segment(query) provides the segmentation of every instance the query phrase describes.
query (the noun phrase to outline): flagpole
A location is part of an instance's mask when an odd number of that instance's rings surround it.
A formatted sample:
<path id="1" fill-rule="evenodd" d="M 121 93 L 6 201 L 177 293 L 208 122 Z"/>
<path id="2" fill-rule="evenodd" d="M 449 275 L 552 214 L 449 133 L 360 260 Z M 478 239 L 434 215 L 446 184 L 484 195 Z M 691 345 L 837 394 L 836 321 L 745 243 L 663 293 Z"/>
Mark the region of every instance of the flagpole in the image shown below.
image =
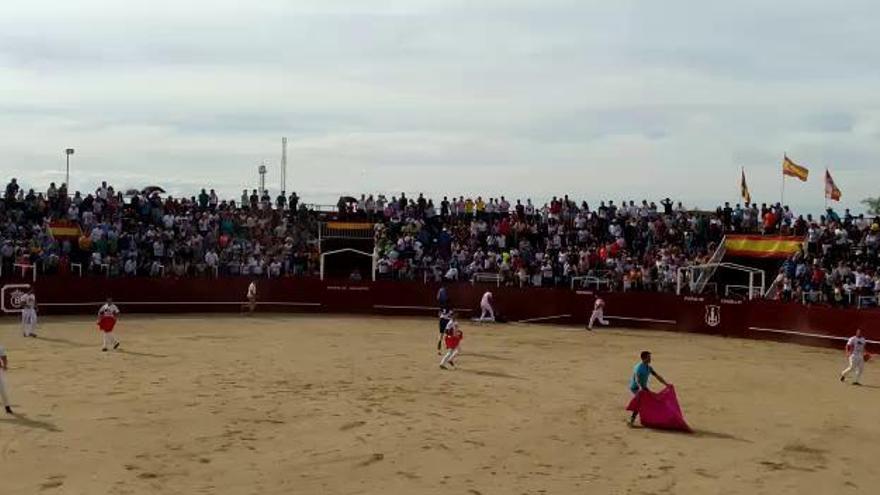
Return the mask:
<path id="1" fill-rule="evenodd" d="M 826 188 L 827 188 L 827 185 L 828 169 L 826 165 L 825 185 L 823 185 L 823 193 L 824 199 L 825 209 L 827 212 L 828 204 L 828 196 Z"/>
<path id="2" fill-rule="evenodd" d="M 782 176 L 781 195 L 781 206 L 784 206 L 784 196 L 785 186 L 784 188 L 785 182 L 785 177 L 784 172 Z"/>
<path id="3" fill-rule="evenodd" d="M 788 154 L 784 153 L 784 158 L 782 174 L 781 195 L 781 202 L 780 206 L 784 206 L 784 193 L 785 187 L 784 189 L 785 181 L 785 173 L 784 168 L 785 158 L 786 160 Z"/>

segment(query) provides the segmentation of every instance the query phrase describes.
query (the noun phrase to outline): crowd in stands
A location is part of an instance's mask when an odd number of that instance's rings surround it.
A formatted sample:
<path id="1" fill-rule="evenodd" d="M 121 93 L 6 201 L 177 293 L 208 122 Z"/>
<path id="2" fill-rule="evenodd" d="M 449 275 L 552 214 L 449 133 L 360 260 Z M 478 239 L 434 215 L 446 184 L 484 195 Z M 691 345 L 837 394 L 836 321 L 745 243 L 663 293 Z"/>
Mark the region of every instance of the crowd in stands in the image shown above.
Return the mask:
<path id="1" fill-rule="evenodd" d="M 505 198 L 444 198 L 437 203 L 421 195 L 412 199 L 403 194 L 388 199 L 383 195 L 340 198 L 334 218 L 369 222 L 374 225 L 378 278 L 413 280 L 465 281 L 479 275 L 506 285 L 529 286 L 569 285 L 575 280 L 605 289 L 675 291 L 678 268 L 707 262 L 726 233 L 799 235 L 805 238 L 804 249 L 786 261 L 772 285 L 772 297 L 849 304 L 860 295 L 872 295 L 880 291 L 878 250 L 880 235 L 878 220 L 844 213 L 842 217 L 830 209 L 821 218 L 795 215 L 786 205 L 725 205 L 713 211 L 691 211 L 667 198 L 660 202 L 604 201 L 597 206 L 561 196 L 537 207 L 531 200 L 510 202 Z M 157 190 L 119 192 L 104 182 L 91 194 L 69 194 L 64 185 L 51 184 L 46 191 L 22 190 L 13 178 L 0 200 L 0 260 L 4 274 L 15 265 L 37 266 L 42 273 L 70 273 L 74 267 L 86 274 L 106 276 L 315 276 L 319 271 L 318 223 L 324 214 L 302 205 L 295 193 L 273 199 L 267 194 L 244 190 L 239 201 L 219 199 L 214 190 L 201 190 L 197 196 L 177 199 Z M 53 228 L 66 222 L 81 229 L 79 236 L 53 235 Z M 356 269 L 351 277 L 363 277 Z"/>
<path id="2" fill-rule="evenodd" d="M 314 273 L 316 260 L 314 238 L 316 219 L 298 206 L 299 200 L 295 193 L 289 197 L 279 196 L 274 203 L 265 196 L 243 194 L 241 203 L 219 199 L 215 191 L 202 190 L 197 197 L 183 198 L 163 197 L 160 191 L 129 191 L 125 194 L 104 183 L 92 193 L 68 195 L 64 186 L 50 185 L 46 193 L 21 190 L 13 179 L 7 186 L 0 204 L 0 256 L 4 273 L 9 273 L 14 264 L 37 266 L 42 273 L 68 273 L 76 266 L 84 273 L 108 276 L 176 276 L 225 275 L 276 276 Z M 66 223 L 79 226 L 80 236 L 57 236 L 52 234 L 52 226 Z"/>

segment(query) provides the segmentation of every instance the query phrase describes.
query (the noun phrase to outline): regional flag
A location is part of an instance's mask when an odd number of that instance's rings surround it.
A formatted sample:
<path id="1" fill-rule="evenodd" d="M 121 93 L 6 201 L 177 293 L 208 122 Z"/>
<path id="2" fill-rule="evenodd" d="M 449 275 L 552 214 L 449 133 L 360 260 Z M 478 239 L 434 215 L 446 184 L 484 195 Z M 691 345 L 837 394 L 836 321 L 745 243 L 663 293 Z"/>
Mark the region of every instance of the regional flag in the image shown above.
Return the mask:
<path id="1" fill-rule="evenodd" d="M 59 220 L 61 221 L 49 222 L 49 233 L 55 238 L 77 238 L 81 235 L 81 231 L 79 225 L 73 222 L 63 220 Z"/>
<path id="2" fill-rule="evenodd" d="M 803 238 L 795 236 L 778 236 L 744 235 L 730 234 L 725 237 L 725 253 L 730 256 L 752 258 L 775 258 L 784 259 L 799 251 L 803 244 Z"/>
<path id="3" fill-rule="evenodd" d="M 741 178 L 741 195 L 746 206 L 748 206 L 751 202 L 751 198 L 744 173 L 744 169 L 743 167 Z"/>
<path id="4" fill-rule="evenodd" d="M 784 175 L 795 177 L 802 181 L 807 181 L 809 170 L 805 167 L 799 165 L 795 163 L 785 155 L 784 156 L 782 167 L 783 176 Z"/>
<path id="5" fill-rule="evenodd" d="M 841 191 L 836 185 L 831 176 L 829 171 L 826 168 L 825 181 L 825 197 L 835 201 L 839 201 L 841 197 Z"/>

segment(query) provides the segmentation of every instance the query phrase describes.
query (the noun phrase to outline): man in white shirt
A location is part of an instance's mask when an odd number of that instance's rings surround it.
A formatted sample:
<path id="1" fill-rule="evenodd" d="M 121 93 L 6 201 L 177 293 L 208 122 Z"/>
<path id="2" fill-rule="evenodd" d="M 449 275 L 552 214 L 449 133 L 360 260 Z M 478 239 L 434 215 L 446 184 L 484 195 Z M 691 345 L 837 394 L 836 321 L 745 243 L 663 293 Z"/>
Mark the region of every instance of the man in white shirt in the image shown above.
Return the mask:
<path id="1" fill-rule="evenodd" d="M 211 270 L 215 269 L 219 263 L 219 257 L 215 251 L 212 249 L 205 254 L 205 262 Z"/>
<path id="2" fill-rule="evenodd" d="M 493 299 L 493 295 L 490 291 L 486 291 L 482 297 L 480 305 L 481 307 L 481 315 L 479 319 L 480 322 L 487 321 L 495 321 L 495 317 L 494 310 L 492 305 Z"/>
<path id="3" fill-rule="evenodd" d="M 605 303 L 603 299 L 597 298 L 594 304 L 594 308 L 590 317 L 587 327 L 588 330 L 592 331 L 595 323 L 597 322 L 604 326 L 610 325 L 608 321 L 604 319 L 604 311 Z"/>
<path id="4" fill-rule="evenodd" d="M 5 349 L 0 345 L 0 400 L 2 400 L 6 414 L 13 414 L 6 389 L 5 378 L 8 368 L 8 362 Z"/>
<path id="5" fill-rule="evenodd" d="M 98 312 L 98 317 L 97 324 L 103 335 L 102 348 L 102 352 L 106 352 L 111 348 L 115 350 L 120 346 L 120 342 L 115 337 L 112 333 L 114 329 L 120 312 L 118 308 L 113 302 L 111 298 L 107 298 L 105 304 L 101 306 Z"/>
<path id="6" fill-rule="evenodd" d="M 253 314 L 256 308 L 257 294 L 257 289 L 255 281 L 252 281 L 249 285 L 247 291 L 247 296 L 249 313 Z"/>
<path id="7" fill-rule="evenodd" d="M 524 208 L 524 211 L 527 218 L 532 218 L 535 214 L 535 208 L 533 204 L 531 199 L 529 198 Z"/>
<path id="8" fill-rule="evenodd" d="M 129 257 L 124 264 L 124 272 L 126 276 L 136 276 L 137 266 L 136 262 L 134 258 Z"/>
<path id="9" fill-rule="evenodd" d="M 503 195 L 498 206 L 498 208 L 499 212 L 503 215 L 508 215 L 510 210 L 510 204 Z"/>
<path id="10" fill-rule="evenodd" d="M 37 322 L 36 301 L 33 289 L 29 289 L 27 293 L 22 298 L 22 318 L 21 323 L 23 336 L 36 338 L 37 334 L 34 332 Z"/>
<path id="11" fill-rule="evenodd" d="M 269 265 L 268 271 L 270 276 L 275 277 L 280 277 L 281 275 L 282 264 L 278 259 L 274 259 Z"/>
<path id="12" fill-rule="evenodd" d="M 391 270 L 391 262 L 387 257 L 383 257 L 377 261 L 377 270 L 379 275 L 383 278 L 390 274 Z"/>
<path id="13" fill-rule="evenodd" d="M 841 374 L 840 381 L 845 382 L 846 376 L 852 372 L 856 375 L 852 385 L 861 385 L 859 380 L 864 369 L 865 357 L 866 340 L 862 335 L 861 329 L 857 329 L 856 335 L 847 340 L 846 349 L 848 355 L 849 365 Z"/>
<path id="14" fill-rule="evenodd" d="M 157 260 L 153 260 L 150 266 L 150 277 L 158 277 L 163 274 L 163 265 Z"/>

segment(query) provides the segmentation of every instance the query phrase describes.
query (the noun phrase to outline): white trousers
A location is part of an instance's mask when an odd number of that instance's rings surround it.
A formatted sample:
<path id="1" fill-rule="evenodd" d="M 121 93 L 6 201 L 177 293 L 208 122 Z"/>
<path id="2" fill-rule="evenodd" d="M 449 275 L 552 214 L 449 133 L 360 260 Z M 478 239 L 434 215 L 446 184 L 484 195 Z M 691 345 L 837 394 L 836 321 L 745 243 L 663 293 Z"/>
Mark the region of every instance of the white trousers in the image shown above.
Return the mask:
<path id="1" fill-rule="evenodd" d="M 103 336 L 103 349 L 112 349 L 118 342 L 112 332 L 102 332 Z"/>
<path id="2" fill-rule="evenodd" d="M 33 334 L 36 326 L 37 320 L 37 314 L 35 309 L 31 308 L 26 308 L 22 310 L 22 318 L 21 322 L 22 330 L 23 335 L 27 337 Z"/>
<path id="3" fill-rule="evenodd" d="M 589 329 L 593 329 L 594 323 L 598 321 L 600 324 L 605 326 L 610 325 L 608 321 L 604 319 L 604 311 L 602 308 L 598 308 L 593 311 L 589 320 L 588 327 Z"/>
<path id="4" fill-rule="evenodd" d="M 5 371 L 0 369 L 0 399 L 2 402 L 4 407 L 8 407 L 11 405 L 8 396 L 6 389 L 5 376 Z"/>
<path id="5" fill-rule="evenodd" d="M 862 355 L 851 354 L 849 357 L 849 366 L 840 374 L 845 377 L 852 372 L 855 373 L 855 377 L 854 382 L 857 383 L 859 382 L 864 369 L 864 359 Z"/>
<path id="6" fill-rule="evenodd" d="M 440 366 L 444 366 L 451 361 L 457 356 L 459 352 L 459 348 L 457 347 L 452 349 L 447 350 L 447 353 L 443 357 L 440 363 Z"/>
<path id="7" fill-rule="evenodd" d="M 488 320 L 493 322 L 495 319 L 494 310 L 490 304 L 481 304 L 481 308 L 482 312 L 481 314 L 480 321 Z"/>

